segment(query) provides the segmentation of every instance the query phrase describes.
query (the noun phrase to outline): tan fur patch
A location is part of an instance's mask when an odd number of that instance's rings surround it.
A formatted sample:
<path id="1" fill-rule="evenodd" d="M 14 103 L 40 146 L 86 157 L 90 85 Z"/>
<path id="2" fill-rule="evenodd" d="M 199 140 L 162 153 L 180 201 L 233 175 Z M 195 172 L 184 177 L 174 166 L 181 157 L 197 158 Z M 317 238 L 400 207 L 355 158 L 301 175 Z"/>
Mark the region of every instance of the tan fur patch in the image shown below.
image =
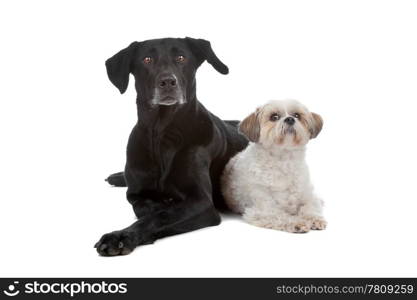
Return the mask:
<path id="1" fill-rule="evenodd" d="M 323 120 L 321 116 L 315 113 L 311 113 L 313 119 L 313 123 L 311 126 L 310 130 L 311 134 L 311 138 L 316 138 L 322 129 L 323 125 Z"/>
<path id="2" fill-rule="evenodd" d="M 260 119 L 261 126 L 260 131 L 260 136 L 262 137 L 262 141 L 273 139 L 275 128 L 276 130 L 276 123 L 270 121 L 265 117 L 261 118 Z"/>
<path id="3" fill-rule="evenodd" d="M 260 127 L 258 113 L 259 115 L 259 109 L 257 109 L 257 110 L 244 119 L 239 125 L 239 131 L 246 136 L 249 140 L 253 142 L 257 142 L 259 141 L 260 133 Z"/>
<path id="4" fill-rule="evenodd" d="M 304 128 L 308 131 L 310 131 L 310 125 L 305 115 L 306 114 L 300 114 L 300 116 L 299 121 Z"/>
<path id="5" fill-rule="evenodd" d="M 301 142 L 302 138 L 296 133 L 295 132 L 293 140 L 295 145 L 299 145 Z"/>
<path id="6" fill-rule="evenodd" d="M 320 115 L 319 115 L 315 113 L 310 113 L 310 115 L 308 116 L 304 114 L 300 114 L 300 116 L 299 120 L 301 124 L 306 130 L 310 132 L 310 137 L 311 139 L 317 137 L 321 130 L 323 125 L 323 121 Z"/>

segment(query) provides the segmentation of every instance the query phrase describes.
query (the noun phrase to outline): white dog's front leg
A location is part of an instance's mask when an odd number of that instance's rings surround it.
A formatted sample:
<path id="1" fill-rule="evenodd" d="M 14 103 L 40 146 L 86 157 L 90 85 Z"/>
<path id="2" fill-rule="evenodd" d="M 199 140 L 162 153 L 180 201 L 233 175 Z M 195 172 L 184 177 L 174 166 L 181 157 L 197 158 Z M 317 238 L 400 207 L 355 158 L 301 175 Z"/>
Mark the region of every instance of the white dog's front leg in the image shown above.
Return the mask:
<path id="1" fill-rule="evenodd" d="M 285 231 L 295 233 L 303 233 L 307 232 L 312 229 L 312 225 L 311 221 L 300 217 L 295 215 L 291 215 L 281 210 L 268 210 L 262 209 L 255 207 L 246 208 L 243 216 L 244 220 L 253 225 L 266 228 Z"/>
<path id="2" fill-rule="evenodd" d="M 316 230 L 323 230 L 326 228 L 327 224 L 322 214 L 323 201 L 322 200 L 315 197 L 314 199 L 307 202 L 307 203 L 301 206 L 300 207 L 298 214 L 299 217 L 304 219 L 307 221 L 311 224 L 311 229 Z"/>

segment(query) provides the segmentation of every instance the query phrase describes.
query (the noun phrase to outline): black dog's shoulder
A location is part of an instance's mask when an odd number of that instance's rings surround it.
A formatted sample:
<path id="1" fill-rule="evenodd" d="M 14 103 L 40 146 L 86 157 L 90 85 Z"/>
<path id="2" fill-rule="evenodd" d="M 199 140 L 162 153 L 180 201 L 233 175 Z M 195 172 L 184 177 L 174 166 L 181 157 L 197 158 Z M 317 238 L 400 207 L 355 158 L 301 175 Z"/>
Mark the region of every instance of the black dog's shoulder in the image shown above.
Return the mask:
<path id="1" fill-rule="evenodd" d="M 218 129 L 222 134 L 223 142 L 227 147 L 227 151 L 226 155 L 228 159 L 232 156 L 241 151 L 248 145 L 248 140 L 244 135 L 240 134 L 238 129 L 239 121 L 235 120 L 225 120 L 227 121 L 222 120 L 210 112 L 211 119 L 213 123 Z"/>

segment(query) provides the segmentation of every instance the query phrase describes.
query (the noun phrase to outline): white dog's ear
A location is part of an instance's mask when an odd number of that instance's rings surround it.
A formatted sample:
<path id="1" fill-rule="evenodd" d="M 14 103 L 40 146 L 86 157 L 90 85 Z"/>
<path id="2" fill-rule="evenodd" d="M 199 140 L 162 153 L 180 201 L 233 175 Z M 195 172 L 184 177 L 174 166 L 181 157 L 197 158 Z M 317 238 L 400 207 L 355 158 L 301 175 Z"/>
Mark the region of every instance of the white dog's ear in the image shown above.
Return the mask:
<path id="1" fill-rule="evenodd" d="M 239 125 L 239 131 L 247 137 L 250 141 L 254 142 L 258 142 L 259 140 L 260 132 L 260 128 L 259 117 L 258 117 L 260 108 L 259 110 L 259 108 L 243 120 Z"/>
<path id="2" fill-rule="evenodd" d="M 311 133 L 310 137 L 311 139 L 316 138 L 322 129 L 323 125 L 323 121 L 322 117 L 318 114 L 312 112 L 311 114 L 312 118 L 312 123 L 310 126 L 310 133 Z"/>

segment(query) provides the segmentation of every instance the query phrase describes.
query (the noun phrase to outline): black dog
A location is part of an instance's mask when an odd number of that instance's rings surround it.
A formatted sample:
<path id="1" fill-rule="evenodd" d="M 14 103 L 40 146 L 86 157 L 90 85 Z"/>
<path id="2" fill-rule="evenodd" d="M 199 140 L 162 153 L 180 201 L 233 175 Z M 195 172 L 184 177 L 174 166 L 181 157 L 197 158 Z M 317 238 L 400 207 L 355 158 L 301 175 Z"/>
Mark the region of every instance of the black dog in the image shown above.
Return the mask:
<path id="1" fill-rule="evenodd" d="M 196 98 L 196 83 L 195 76 L 197 68 L 206 60 L 220 73 L 227 74 L 229 69 L 219 60 L 206 40 L 189 38 L 181 39 L 168 38 L 133 43 L 106 61 L 107 72 L 110 81 L 123 93 L 127 90 L 130 72 L 134 75 L 137 94 L 138 121 L 130 135 L 127 148 L 127 161 L 124 173 L 115 174 L 108 179 L 118 185 L 127 185 L 127 198 L 133 207 L 138 220 L 130 226 L 122 230 L 105 234 L 95 246 L 100 255 L 108 256 L 129 254 L 136 246 L 151 243 L 159 238 L 220 224 L 221 218 L 216 208 L 224 207 L 220 189 L 220 177 L 225 165 L 232 156 L 246 147 L 248 140 L 237 132 L 237 122 L 221 120 L 209 112 Z"/>

